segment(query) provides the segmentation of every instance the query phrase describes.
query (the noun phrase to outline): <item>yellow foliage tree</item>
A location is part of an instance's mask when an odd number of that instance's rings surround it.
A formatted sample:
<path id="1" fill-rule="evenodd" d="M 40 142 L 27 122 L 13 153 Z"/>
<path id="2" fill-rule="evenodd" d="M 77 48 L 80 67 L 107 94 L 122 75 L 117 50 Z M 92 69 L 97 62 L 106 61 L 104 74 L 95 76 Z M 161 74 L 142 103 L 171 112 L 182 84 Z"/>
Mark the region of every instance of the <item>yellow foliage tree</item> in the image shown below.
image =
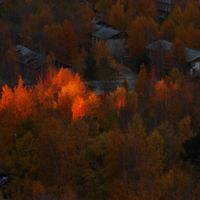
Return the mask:
<path id="1" fill-rule="evenodd" d="M 182 25 L 183 15 L 181 8 L 179 6 L 175 6 L 175 7 L 172 13 L 170 14 L 169 19 L 170 20 L 176 25 L 174 26 L 178 26 Z"/>

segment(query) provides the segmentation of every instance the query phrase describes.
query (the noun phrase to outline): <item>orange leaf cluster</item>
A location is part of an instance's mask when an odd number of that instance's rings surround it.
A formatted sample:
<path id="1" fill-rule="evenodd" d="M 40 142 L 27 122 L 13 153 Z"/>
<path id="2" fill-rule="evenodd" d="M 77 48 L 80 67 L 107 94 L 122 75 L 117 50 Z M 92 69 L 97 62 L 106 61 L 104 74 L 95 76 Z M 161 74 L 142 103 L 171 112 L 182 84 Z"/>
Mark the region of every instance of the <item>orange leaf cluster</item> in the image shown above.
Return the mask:
<path id="1" fill-rule="evenodd" d="M 85 112 L 85 102 L 81 97 L 77 96 L 77 97 L 74 101 L 72 107 L 73 116 L 73 120 L 77 119 L 79 117 L 84 116 Z"/>

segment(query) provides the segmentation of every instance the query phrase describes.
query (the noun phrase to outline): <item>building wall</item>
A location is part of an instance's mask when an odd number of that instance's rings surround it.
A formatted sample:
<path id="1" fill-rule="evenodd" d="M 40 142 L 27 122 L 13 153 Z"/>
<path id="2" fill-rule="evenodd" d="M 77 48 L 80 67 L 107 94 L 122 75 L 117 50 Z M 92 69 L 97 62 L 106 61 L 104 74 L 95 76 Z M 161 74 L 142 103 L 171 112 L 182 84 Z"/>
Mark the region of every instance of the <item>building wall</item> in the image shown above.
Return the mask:
<path id="1" fill-rule="evenodd" d="M 110 39 L 104 40 L 107 46 L 110 51 L 111 56 L 117 57 L 121 57 L 126 55 L 127 53 L 127 51 L 126 38 L 114 38 Z M 92 36 L 92 45 L 93 45 L 97 42 L 104 39 L 101 39 L 97 37 Z"/>
<path id="2" fill-rule="evenodd" d="M 107 42 L 106 43 L 108 47 L 108 49 L 109 49 L 112 56 L 117 57 L 121 57 L 126 55 L 126 40 L 124 39 L 109 39 L 105 41 Z"/>
<path id="3" fill-rule="evenodd" d="M 176 5 L 180 5 L 178 6 L 183 10 L 185 9 L 186 5 L 189 0 L 154 0 L 156 4 L 156 8 L 158 13 L 164 18 L 166 18 L 173 10 Z M 199 2 L 199 6 L 200 4 L 200 0 L 195 0 Z"/>
<path id="4" fill-rule="evenodd" d="M 200 73 L 200 59 L 198 59 L 190 63 L 190 74 L 193 75 L 199 75 Z"/>

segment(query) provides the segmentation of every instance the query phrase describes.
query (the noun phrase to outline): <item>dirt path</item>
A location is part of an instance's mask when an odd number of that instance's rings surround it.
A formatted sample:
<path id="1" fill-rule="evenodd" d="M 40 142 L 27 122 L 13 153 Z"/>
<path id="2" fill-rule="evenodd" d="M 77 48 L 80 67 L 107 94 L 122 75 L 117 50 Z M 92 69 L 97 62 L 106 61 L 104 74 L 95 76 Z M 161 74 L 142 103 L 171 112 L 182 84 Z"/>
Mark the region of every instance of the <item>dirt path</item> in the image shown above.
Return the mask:
<path id="1" fill-rule="evenodd" d="M 130 69 L 126 67 L 122 66 L 120 68 L 120 73 L 122 77 L 122 78 L 127 79 L 129 84 L 130 90 L 132 93 L 134 90 L 135 86 L 135 82 L 137 78 L 137 74 L 135 73 Z"/>

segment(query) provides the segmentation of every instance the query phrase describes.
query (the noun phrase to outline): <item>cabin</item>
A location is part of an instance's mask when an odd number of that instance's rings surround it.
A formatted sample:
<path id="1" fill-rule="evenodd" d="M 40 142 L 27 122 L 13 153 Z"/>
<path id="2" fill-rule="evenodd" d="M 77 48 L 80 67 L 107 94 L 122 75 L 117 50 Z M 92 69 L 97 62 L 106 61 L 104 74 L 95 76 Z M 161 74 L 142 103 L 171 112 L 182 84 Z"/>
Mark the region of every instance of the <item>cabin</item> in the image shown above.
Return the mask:
<path id="1" fill-rule="evenodd" d="M 153 0 L 155 3 L 157 13 L 159 18 L 164 20 L 165 19 L 169 16 L 176 6 L 179 6 L 180 7 L 182 11 L 184 11 L 186 7 L 188 2 L 190 1 L 188 0 Z M 193 0 L 198 2 L 199 3 L 197 5 L 199 10 L 200 6 L 200 0 Z"/>
<path id="2" fill-rule="evenodd" d="M 164 40 L 157 40 L 157 41 L 146 46 L 145 48 L 147 52 L 149 57 L 156 63 L 155 57 L 154 55 L 158 55 L 156 57 L 159 58 L 164 57 L 166 53 L 167 53 L 170 51 L 170 47 L 172 43 Z M 198 50 L 193 49 L 185 47 L 186 56 L 186 60 L 185 61 L 189 71 L 190 71 L 190 74 L 193 75 L 200 74 L 200 51 Z"/>
<path id="3" fill-rule="evenodd" d="M 19 63 L 19 73 L 22 77 L 24 82 L 24 85 L 31 85 L 36 83 L 38 76 L 40 76 L 44 74 L 44 65 L 46 57 L 46 56 L 31 50 L 28 48 L 21 45 L 16 45 L 16 49 Z M 58 69 L 62 67 L 67 68 L 72 71 L 73 69 L 73 67 L 61 62 L 57 60 L 55 60 L 54 66 L 57 70 Z"/>
<path id="4" fill-rule="evenodd" d="M 127 47 L 126 43 L 127 37 L 125 32 L 124 31 L 120 31 L 115 29 L 111 26 L 105 23 L 104 21 L 92 20 L 95 24 L 94 30 L 92 34 L 91 35 L 92 45 L 93 45 L 101 40 L 105 41 L 105 42 L 107 46 L 110 51 L 111 55 L 115 57 L 120 58 L 127 55 L 126 51 Z"/>
<path id="5" fill-rule="evenodd" d="M 19 62 L 19 73 L 22 77 L 25 85 L 30 85 L 34 84 L 38 75 L 42 73 L 43 64 L 44 64 L 45 57 L 40 54 L 29 49 L 21 45 L 16 45 L 16 49 Z"/>

